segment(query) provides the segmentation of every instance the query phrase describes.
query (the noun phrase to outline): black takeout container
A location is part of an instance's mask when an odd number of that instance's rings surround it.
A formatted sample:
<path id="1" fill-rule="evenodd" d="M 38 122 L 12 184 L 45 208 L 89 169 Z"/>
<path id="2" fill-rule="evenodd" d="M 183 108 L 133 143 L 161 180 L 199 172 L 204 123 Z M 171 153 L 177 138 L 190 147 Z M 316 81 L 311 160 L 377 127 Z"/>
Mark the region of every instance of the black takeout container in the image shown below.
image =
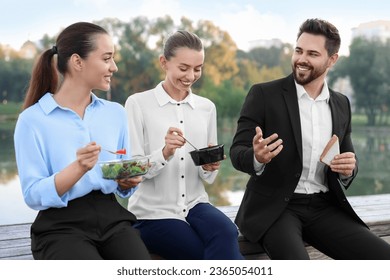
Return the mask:
<path id="1" fill-rule="evenodd" d="M 191 151 L 190 154 L 196 166 L 198 166 L 223 160 L 224 158 L 224 144 L 219 144 L 221 145 L 217 145 L 200 149 L 198 150 Z"/>

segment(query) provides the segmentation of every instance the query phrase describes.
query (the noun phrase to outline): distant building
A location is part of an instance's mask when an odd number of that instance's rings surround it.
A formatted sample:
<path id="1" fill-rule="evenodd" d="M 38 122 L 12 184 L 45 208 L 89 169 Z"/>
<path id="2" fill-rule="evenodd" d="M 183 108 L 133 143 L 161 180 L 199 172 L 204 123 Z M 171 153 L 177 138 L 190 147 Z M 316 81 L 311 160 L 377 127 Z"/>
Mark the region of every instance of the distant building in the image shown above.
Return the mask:
<path id="1" fill-rule="evenodd" d="M 28 40 L 22 46 L 19 52 L 20 57 L 23 58 L 28 59 L 32 59 L 36 56 L 37 52 L 38 52 L 37 47 L 32 41 Z"/>
<path id="2" fill-rule="evenodd" d="M 35 43 L 29 40 L 28 40 L 21 46 L 20 50 L 16 50 L 12 47 L 9 45 L 4 45 L 0 44 L 0 47 L 1 55 L 5 57 L 3 58 L 7 61 L 11 59 L 13 57 L 19 57 L 23 59 L 31 59 L 35 58 L 38 52 L 38 49 Z"/>
<path id="3" fill-rule="evenodd" d="M 9 56 L 9 54 L 11 51 L 12 50 L 10 46 L 8 45 L 2 45 L 1 43 L 0 48 L 0 58 L 2 58 L 7 61 Z"/>
<path id="4" fill-rule="evenodd" d="M 249 41 L 249 50 L 253 50 L 251 49 L 262 47 L 260 48 L 265 48 L 270 49 L 268 48 L 275 47 L 280 48 L 283 46 L 283 42 L 279 39 L 274 38 L 276 39 L 271 39 L 269 40 L 265 39 L 261 39 L 257 40 Z"/>
<path id="5" fill-rule="evenodd" d="M 347 96 L 351 104 L 351 109 L 353 113 L 355 110 L 355 100 L 353 96 L 354 95 L 351 83 L 349 77 L 344 77 L 342 78 L 338 78 L 332 86 L 332 90 L 333 88 L 334 90 L 342 93 Z"/>
<path id="6" fill-rule="evenodd" d="M 358 27 L 354 28 L 352 28 L 352 39 L 356 38 L 357 37 L 363 37 L 370 40 L 373 39 L 379 39 L 384 42 L 388 39 L 390 39 L 390 21 L 382 20 L 376 20 L 378 21 L 374 21 L 365 23 L 361 23 Z"/>

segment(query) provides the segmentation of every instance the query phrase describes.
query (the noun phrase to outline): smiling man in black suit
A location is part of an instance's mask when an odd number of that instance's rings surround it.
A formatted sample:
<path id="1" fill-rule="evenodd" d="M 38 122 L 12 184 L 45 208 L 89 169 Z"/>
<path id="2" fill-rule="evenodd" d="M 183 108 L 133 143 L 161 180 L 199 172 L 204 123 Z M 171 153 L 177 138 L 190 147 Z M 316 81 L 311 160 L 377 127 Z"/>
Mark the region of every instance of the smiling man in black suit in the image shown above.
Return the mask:
<path id="1" fill-rule="evenodd" d="M 337 28 L 329 22 L 319 19 L 308 19 L 301 25 L 292 57 L 292 74 L 279 80 L 253 85 L 248 94 L 242 108 L 230 152 L 231 159 L 235 168 L 251 175 L 235 221 L 244 236 L 253 242 L 259 242 L 271 259 L 309 259 L 304 242 L 308 243 L 330 257 L 336 259 L 390 259 L 390 245 L 372 233 L 355 212 L 346 198 L 343 189 L 350 186 L 358 171 L 358 167 L 351 138 L 351 112 L 349 100 L 343 95 L 330 89 L 325 80 L 328 72 L 338 59 L 338 53 L 341 41 Z M 327 143 L 334 134 L 338 137 L 340 154 L 336 155 L 329 165 L 322 163 L 320 157 Z"/>

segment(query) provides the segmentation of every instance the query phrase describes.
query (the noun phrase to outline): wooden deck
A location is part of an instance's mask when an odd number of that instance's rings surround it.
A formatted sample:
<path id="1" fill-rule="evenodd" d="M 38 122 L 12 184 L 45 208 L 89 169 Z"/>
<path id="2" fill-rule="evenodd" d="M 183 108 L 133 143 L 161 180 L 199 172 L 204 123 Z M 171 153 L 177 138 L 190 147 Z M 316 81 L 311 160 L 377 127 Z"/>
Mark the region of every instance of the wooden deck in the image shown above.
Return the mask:
<path id="1" fill-rule="evenodd" d="M 22 259 L 26 260 L 29 259 L 33 259 L 31 254 L 30 245 L 30 241 L 31 242 L 29 233 L 31 224 L 18 224 L 16 225 L 6 225 L 0 226 L 0 260 L 3 259 L 13 260 L 14 259 Z"/>
<path id="2" fill-rule="evenodd" d="M 348 197 L 348 199 L 360 217 L 368 224 L 372 231 L 390 243 L 390 194 L 382 194 L 380 195 L 358 196 Z M 0 259 L 15 260 L 19 259 L 26 260 L 33 259 L 31 254 L 30 245 L 30 238 L 29 233 L 31 224 L 26 224 L 6 225 L 0 226 Z M 247 241 L 243 236 L 239 236 L 239 242 L 241 250 L 246 259 L 268 259 L 260 246 Z M 224 206 L 219 208 L 230 218 L 234 220 L 238 207 L 236 206 Z M 307 249 L 311 259 L 327 259 L 329 258 L 308 245 Z"/>

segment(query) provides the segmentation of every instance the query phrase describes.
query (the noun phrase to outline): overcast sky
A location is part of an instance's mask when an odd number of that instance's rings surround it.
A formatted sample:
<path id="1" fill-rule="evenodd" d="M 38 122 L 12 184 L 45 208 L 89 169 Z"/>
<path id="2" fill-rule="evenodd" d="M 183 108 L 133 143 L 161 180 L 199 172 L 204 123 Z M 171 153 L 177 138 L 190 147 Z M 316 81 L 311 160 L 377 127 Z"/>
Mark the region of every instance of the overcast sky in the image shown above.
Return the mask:
<path id="1" fill-rule="evenodd" d="M 27 40 L 38 41 L 44 34 L 55 35 L 64 27 L 76 21 L 87 21 L 100 20 L 104 18 L 117 18 L 124 21 L 129 21 L 133 18 L 140 15 L 154 18 L 170 15 L 177 23 L 183 15 L 195 22 L 199 20 L 210 20 L 217 26 L 229 33 L 240 49 L 247 50 L 250 42 L 259 39 L 269 39 L 278 38 L 285 42 L 294 44 L 299 25 L 308 18 L 322 18 L 334 23 L 339 30 L 342 38 L 341 54 L 348 54 L 352 28 L 356 27 L 361 23 L 378 20 L 390 20 L 390 1 L 386 0 L 355 1 L 331 0 L 317 1 L 279 0 L 49 0 L 36 0 L 32 1 L 20 0 L 1 0 L 0 31 L 0 43 L 12 46 L 17 49 Z"/>

